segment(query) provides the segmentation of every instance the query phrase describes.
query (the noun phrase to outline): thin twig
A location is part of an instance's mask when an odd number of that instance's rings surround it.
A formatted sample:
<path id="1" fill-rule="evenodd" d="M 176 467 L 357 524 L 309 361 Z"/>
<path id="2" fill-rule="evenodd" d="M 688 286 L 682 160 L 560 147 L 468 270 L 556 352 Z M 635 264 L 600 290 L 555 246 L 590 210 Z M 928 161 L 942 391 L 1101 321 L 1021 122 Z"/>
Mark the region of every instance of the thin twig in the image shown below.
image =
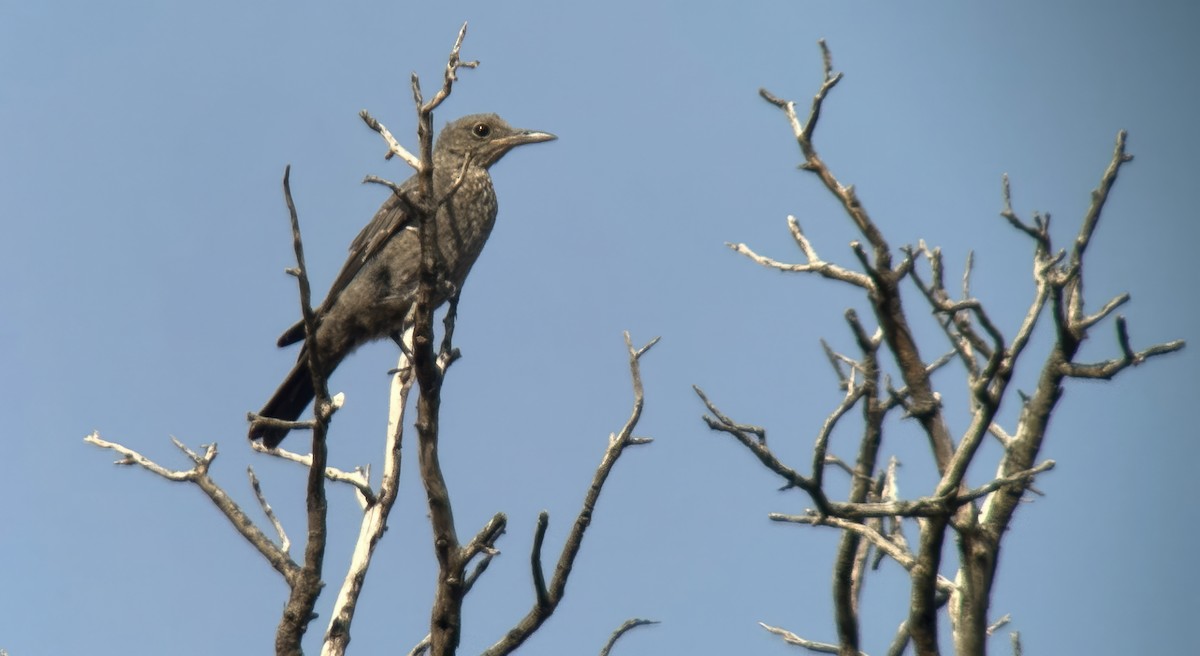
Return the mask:
<path id="1" fill-rule="evenodd" d="M 639 626 L 658 624 L 660 621 L 638 618 L 631 618 L 622 623 L 610 636 L 600 651 L 600 656 L 609 656 L 610 653 L 617 640 L 630 630 Z"/>
<path id="2" fill-rule="evenodd" d="M 786 643 L 804 648 L 817 653 L 828 653 L 837 654 L 841 651 L 838 645 L 807 640 L 788 630 L 766 624 L 762 622 L 758 622 L 759 625 L 769 632 L 780 636 Z M 862 656 L 867 656 L 865 652 L 857 651 L 856 653 Z"/>
<path id="3" fill-rule="evenodd" d="M 290 549 L 291 543 L 282 524 L 275 514 L 272 508 L 266 499 L 261 487 L 260 483 L 252 467 L 247 467 L 247 473 L 251 487 L 262 509 L 275 530 L 280 539 L 280 549 L 285 553 L 289 553 Z"/>
<path id="4" fill-rule="evenodd" d="M 97 431 L 83 438 L 85 443 L 114 451 L 123 457 L 113 464 L 122 465 L 137 465 L 169 481 L 194 483 L 204 492 L 231 524 L 283 577 L 291 585 L 299 575 L 300 567 L 260 529 L 256 526 L 246 513 L 209 477 L 208 470 L 218 453 L 216 444 L 208 445 L 204 454 L 193 458 L 194 467 L 189 470 L 170 470 L 158 464 L 136 451 L 118 443 L 102 439 Z M 177 440 L 172 439 L 182 450 L 189 451 Z"/>
<path id="5" fill-rule="evenodd" d="M 328 506 L 324 487 L 327 462 L 326 436 L 329 420 L 338 407 L 331 401 L 327 385 L 327 372 L 324 367 L 319 348 L 305 348 L 311 374 L 314 393 L 314 422 L 312 430 L 312 462 L 307 476 L 306 493 L 307 538 L 305 544 L 303 563 L 298 576 L 292 582 L 289 597 L 276 632 L 276 652 L 291 654 L 301 652 L 301 640 L 309 624 L 315 616 L 313 609 L 324 584 L 321 580 L 327 536 L 327 520 Z M 290 165 L 285 171 L 283 182 L 285 199 L 292 229 L 301 308 L 305 330 L 306 344 L 314 344 L 317 327 L 317 318 L 311 304 L 311 292 L 305 261 L 298 216 L 290 188 Z"/>
<path id="6" fill-rule="evenodd" d="M 524 617 L 498 641 L 483 652 L 483 656 L 497 656 L 510 653 L 516 649 L 551 616 L 565 594 L 566 585 L 586 532 L 592 520 L 598 500 L 606 480 L 626 447 L 651 443 L 649 438 L 634 436 L 633 432 L 641 417 L 645 400 L 639 360 L 659 341 L 658 336 L 640 348 L 634 348 L 629 333 L 625 332 L 624 337 L 632 382 L 634 401 L 630 415 L 619 432 L 610 435 L 607 447 L 585 497 L 582 508 L 577 516 L 564 544 L 551 581 L 546 585 L 541 571 L 541 546 L 544 535 L 543 521 L 548 522 L 548 516 L 543 512 L 540 516 L 531 563 L 534 572 L 536 596 L 534 604 Z M 538 577 L 542 579 L 542 585 L 536 585 Z"/>

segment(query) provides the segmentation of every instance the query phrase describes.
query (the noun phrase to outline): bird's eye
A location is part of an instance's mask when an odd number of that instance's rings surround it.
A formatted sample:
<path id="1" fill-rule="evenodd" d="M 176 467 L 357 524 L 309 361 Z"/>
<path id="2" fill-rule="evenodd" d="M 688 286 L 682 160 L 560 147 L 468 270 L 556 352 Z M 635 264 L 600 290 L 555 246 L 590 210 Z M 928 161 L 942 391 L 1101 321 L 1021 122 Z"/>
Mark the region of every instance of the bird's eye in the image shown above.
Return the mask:
<path id="1" fill-rule="evenodd" d="M 477 137 L 484 138 L 488 137 L 491 133 L 491 128 L 488 124 L 484 123 L 477 123 L 473 128 L 473 132 Z"/>

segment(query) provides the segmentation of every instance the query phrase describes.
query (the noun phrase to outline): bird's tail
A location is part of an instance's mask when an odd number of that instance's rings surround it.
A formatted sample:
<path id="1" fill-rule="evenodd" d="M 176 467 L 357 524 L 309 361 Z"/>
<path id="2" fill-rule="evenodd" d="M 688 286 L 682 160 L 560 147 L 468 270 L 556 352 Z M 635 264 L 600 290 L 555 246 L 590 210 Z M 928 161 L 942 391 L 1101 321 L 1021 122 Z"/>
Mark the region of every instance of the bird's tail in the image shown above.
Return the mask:
<path id="1" fill-rule="evenodd" d="M 304 321 L 300 320 L 288 328 L 277 340 L 277 346 L 281 347 L 285 347 L 304 340 L 306 336 L 306 329 Z"/>
<path id="2" fill-rule="evenodd" d="M 307 357 L 302 353 L 295 366 L 271 398 L 258 413 L 261 416 L 287 421 L 297 421 L 315 395 Z M 249 440 L 261 439 L 264 445 L 269 448 L 275 448 L 287 436 L 289 429 L 261 425 L 257 422 L 252 422 L 249 432 Z"/>

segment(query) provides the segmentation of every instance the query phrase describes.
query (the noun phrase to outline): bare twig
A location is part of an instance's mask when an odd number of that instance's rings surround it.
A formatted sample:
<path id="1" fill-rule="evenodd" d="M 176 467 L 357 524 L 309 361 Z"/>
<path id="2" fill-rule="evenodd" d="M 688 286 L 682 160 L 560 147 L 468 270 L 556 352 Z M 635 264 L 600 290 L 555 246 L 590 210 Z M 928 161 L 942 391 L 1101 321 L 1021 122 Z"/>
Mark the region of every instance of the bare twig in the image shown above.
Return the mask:
<path id="1" fill-rule="evenodd" d="M 912 571 L 920 563 L 906 545 L 883 534 L 874 528 L 862 523 L 829 516 L 822 516 L 814 514 L 802 515 L 788 515 L 780 513 L 771 513 L 767 516 L 773 521 L 813 525 L 825 525 L 855 534 L 865 539 L 892 559 L 905 570 Z M 954 582 L 938 574 L 935 579 L 936 588 L 943 593 L 951 593 L 957 589 Z"/>
<path id="2" fill-rule="evenodd" d="M 390 148 L 384 159 L 389 159 L 394 156 L 399 156 L 403 161 L 417 171 L 420 167 L 420 160 L 399 144 L 390 131 L 379 121 L 372 116 L 367 109 L 362 109 L 359 114 L 363 121 L 373 130 L 380 134 Z M 376 182 L 381 180 L 370 176 L 367 181 Z"/>
<path id="3" fill-rule="evenodd" d="M 466 578 L 463 585 L 464 596 L 471 590 L 476 582 L 488 567 L 492 559 L 499 553 L 494 547 L 495 541 L 503 534 L 507 519 L 503 513 L 498 513 L 476 536 L 467 548 L 482 555 L 477 561 L 473 570 Z M 409 656 L 418 656 L 425 653 L 431 645 L 431 634 L 428 634 L 409 651 Z"/>
<path id="4" fill-rule="evenodd" d="M 549 514 L 545 511 L 541 511 L 538 516 L 531 552 L 531 576 L 535 592 L 535 606 L 542 609 L 551 607 L 551 602 L 550 594 L 546 587 L 542 561 L 542 550 L 549 521 Z"/>
<path id="5" fill-rule="evenodd" d="M 842 73 L 833 73 L 831 53 L 824 39 L 819 39 L 818 44 L 822 52 L 824 80 L 822 85 L 813 99 L 808 117 L 804 124 L 800 123 L 795 112 L 795 103 L 777 98 L 765 89 L 760 89 L 760 95 L 769 102 L 785 110 L 789 118 L 798 139 L 811 140 L 826 95 L 843 77 Z"/>
<path id="6" fill-rule="evenodd" d="M 858 403 L 867 391 L 867 387 L 863 384 L 851 388 L 837 407 L 826 418 L 814 444 L 812 464 L 812 484 L 819 489 L 823 484 L 824 468 L 829 440 L 833 430 L 841 418 Z"/>
<path id="7" fill-rule="evenodd" d="M 1036 227 L 1025 224 L 1016 214 L 1012 207 L 1010 181 L 1008 175 L 1004 174 L 1002 178 L 1002 193 L 1003 207 L 1001 214 L 1012 226 L 1034 239 L 1039 248 L 1039 252 L 1047 253 L 1051 250 L 1048 232 L 1048 221 L 1038 221 Z"/>
<path id="8" fill-rule="evenodd" d="M 994 635 L 996 631 L 1005 626 L 1011 622 L 1011 614 L 1006 614 L 987 627 L 987 635 Z"/>
<path id="9" fill-rule="evenodd" d="M 1123 353 L 1122 357 L 1108 360 L 1102 362 L 1081 364 L 1068 362 L 1062 364 L 1062 375 L 1077 378 L 1110 379 L 1128 367 L 1140 365 L 1149 358 L 1182 350 L 1187 343 L 1183 340 L 1177 340 L 1152 346 L 1141 351 L 1134 353 L 1130 347 L 1127 329 L 1123 318 L 1119 318 L 1117 322 L 1118 341 Z"/>
<path id="10" fill-rule="evenodd" d="M 291 543 L 284 528 L 266 499 L 258 479 L 254 472 L 252 467 L 247 467 L 247 474 L 253 491 L 262 509 L 275 530 L 280 539 L 280 549 L 285 553 L 289 553 Z"/>
<path id="11" fill-rule="evenodd" d="M 1127 293 L 1123 293 L 1109 300 L 1100 310 L 1093 314 L 1082 318 L 1078 323 L 1081 328 L 1086 329 L 1103 320 L 1116 309 L 1130 300 L 1131 296 Z"/>
<path id="12" fill-rule="evenodd" d="M 610 653 L 617 640 L 630 630 L 639 626 L 658 624 L 660 621 L 638 618 L 631 618 L 622 623 L 610 636 L 600 651 L 600 656 L 609 656 Z"/>
<path id="13" fill-rule="evenodd" d="M 134 450 L 117 443 L 103 440 L 97 431 L 83 438 L 86 443 L 114 451 L 123 457 L 113 464 L 124 465 L 137 465 L 167 480 L 178 482 L 192 482 L 201 489 L 241 535 L 264 556 L 271 565 L 291 585 L 299 575 L 300 569 L 287 553 L 273 543 L 269 537 L 259 529 L 245 513 L 208 475 L 208 470 L 218 454 L 217 444 L 207 445 L 204 455 L 197 455 L 177 440 L 172 438 L 177 447 L 188 455 L 194 465 L 193 469 L 178 471 L 165 468 Z"/>
<path id="14" fill-rule="evenodd" d="M 797 487 L 809 493 L 821 512 L 828 511 L 828 503 L 823 492 L 813 481 L 781 462 L 765 444 L 765 440 L 750 438 L 756 427 L 737 424 L 721 413 L 698 386 L 693 386 L 694 390 L 711 413 L 716 416 L 704 415 L 702 418 L 711 429 L 727 433 L 733 436 L 746 447 L 769 469 L 784 479 L 788 487 Z"/>
<path id="15" fill-rule="evenodd" d="M 1036 475 L 1054 468 L 1057 463 L 1053 460 L 1047 460 L 1037 466 L 1005 476 L 997 478 L 982 486 L 970 490 L 957 496 L 951 503 L 964 504 L 983 497 L 999 489 L 1008 487 L 1018 489 L 1029 486 Z"/>
<path id="16" fill-rule="evenodd" d="M 726 243 L 728 247 L 765 267 L 787 272 L 801 272 L 816 273 L 823 277 L 848 283 L 870 291 L 873 287 L 870 277 L 822 260 L 802 230 L 797 219 L 793 216 L 788 216 L 788 225 L 793 238 L 808 260 L 806 264 L 788 264 L 758 254 L 745 244 Z"/>
<path id="17" fill-rule="evenodd" d="M 459 68 L 476 68 L 480 63 L 476 60 L 462 60 L 460 56 L 461 49 L 467 30 L 467 24 L 465 21 L 460 29 L 447 61 L 442 86 L 432 99 L 426 104 L 419 108 L 422 114 L 430 113 L 440 105 L 451 93 L 453 83 L 457 81 L 457 76 Z"/>
<path id="18" fill-rule="evenodd" d="M 414 101 L 418 116 L 418 137 L 420 152 L 420 164 L 418 168 L 418 176 L 423 197 L 428 201 L 433 197 L 433 171 L 432 156 L 433 134 L 433 112 L 450 94 L 460 68 L 476 68 L 479 64 L 478 60 L 465 61 L 461 59 L 460 52 L 467 28 L 467 23 L 463 22 L 454 45 L 448 58 L 441 87 L 429 102 L 424 102 L 420 87 L 419 78 L 415 72 L 411 76 L 411 83 Z"/>
<path id="19" fill-rule="evenodd" d="M 1117 135 L 1112 159 L 1102 176 L 1099 185 L 1091 193 L 1092 201 L 1084 217 L 1072 251 L 1069 265 L 1071 269 L 1077 269 L 1081 266 L 1084 253 L 1087 248 L 1094 233 L 1109 193 L 1117 178 L 1121 166 L 1133 160 L 1133 156 L 1126 153 L 1125 148 L 1127 134 L 1126 130 L 1120 130 Z"/>
<path id="20" fill-rule="evenodd" d="M 322 647 L 322 656 L 337 656 L 344 653 L 351 639 L 350 629 L 375 548 L 386 530 L 388 518 L 398 496 L 401 461 L 404 414 L 413 379 L 411 363 L 407 350 L 403 348 L 391 384 L 388 430 L 386 437 L 383 471 L 378 495 L 374 494 L 363 475 L 364 487 L 357 487 L 364 511 L 351 560 L 335 601 Z M 412 328 L 404 332 L 411 349 Z"/>
<path id="21" fill-rule="evenodd" d="M 504 513 L 497 513 L 492 518 L 463 548 L 463 559 L 469 561 L 481 553 L 485 554 L 494 553 L 494 544 L 505 531 L 508 519 Z"/>
<path id="22" fill-rule="evenodd" d="M 373 175 L 366 175 L 363 180 L 363 184 L 376 184 L 388 187 L 392 192 L 399 196 L 403 196 L 407 193 L 401 184 Z"/>
<path id="23" fill-rule="evenodd" d="M 702 390 L 697 386 L 693 386 L 694 390 L 708 409 L 715 416 L 715 420 L 710 423 L 710 427 L 730 433 L 741 439 L 749 440 L 748 435 L 755 435 L 757 443 L 766 444 L 766 433 L 764 428 L 754 425 L 737 423 L 726 416 L 710 402 Z"/>
<path id="24" fill-rule="evenodd" d="M 802 638 L 791 631 L 759 622 L 758 624 L 769 632 L 780 636 L 783 640 L 789 644 L 801 647 L 817 653 L 828 653 L 837 654 L 841 652 L 838 645 L 813 641 Z M 861 656 L 867 656 L 865 652 L 855 651 Z"/>
<path id="25" fill-rule="evenodd" d="M 619 432 L 611 435 L 603 457 L 585 497 L 583 505 L 569 533 L 549 584 L 545 583 L 541 570 L 541 547 L 545 530 L 542 525 L 548 522 L 548 515 L 543 512 L 540 516 L 531 560 L 535 581 L 535 602 L 525 616 L 497 642 L 483 652 L 484 656 L 497 656 L 510 653 L 516 649 L 549 618 L 565 594 L 566 584 L 583 541 L 584 535 L 591 522 L 599 496 L 610 473 L 626 447 L 650 443 L 650 439 L 633 435 L 644 406 L 644 390 L 641 377 L 640 360 L 659 339 L 655 338 L 641 348 L 634 348 L 627 331 L 624 335 L 632 382 L 634 400 L 631 414 Z M 538 578 L 543 582 L 537 586 Z"/>
<path id="26" fill-rule="evenodd" d="M 374 503 L 374 493 L 365 470 L 357 467 L 354 471 L 346 471 L 330 466 L 325 468 L 325 476 L 327 480 L 338 483 L 342 483 L 353 487 L 358 494 L 363 496 L 367 505 Z M 300 454 L 286 450 L 281 447 L 269 448 L 256 441 L 251 443 L 251 448 L 255 451 L 295 463 L 309 469 L 312 465 L 312 454 Z M 305 422 L 311 427 L 312 422 Z"/>
<path id="27" fill-rule="evenodd" d="M 326 434 L 329 420 L 338 407 L 331 401 L 327 385 L 327 372 L 323 365 L 319 349 L 308 347 L 305 351 L 312 377 L 314 396 L 314 416 L 312 432 L 311 462 L 306 488 L 306 508 L 307 530 L 303 562 L 298 576 L 292 581 L 289 597 L 276 632 L 276 653 L 296 654 L 301 652 L 301 640 L 315 614 L 313 608 L 324 584 L 321 580 L 327 534 L 327 502 L 324 485 L 327 462 Z M 311 304 L 311 291 L 307 273 L 297 211 L 290 190 L 290 165 L 285 171 L 283 182 L 284 193 L 292 229 L 301 307 L 307 344 L 312 344 L 317 328 L 317 318 Z"/>
<path id="28" fill-rule="evenodd" d="M 843 370 L 842 366 L 844 357 L 834 351 L 830 345 L 822 338 L 820 342 L 824 352 L 839 381 L 839 389 L 845 390 L 849 390 L 852 384 L 852 379 Z M 853 365 L 851 365 L 850 376 L 853 376 Z"/>

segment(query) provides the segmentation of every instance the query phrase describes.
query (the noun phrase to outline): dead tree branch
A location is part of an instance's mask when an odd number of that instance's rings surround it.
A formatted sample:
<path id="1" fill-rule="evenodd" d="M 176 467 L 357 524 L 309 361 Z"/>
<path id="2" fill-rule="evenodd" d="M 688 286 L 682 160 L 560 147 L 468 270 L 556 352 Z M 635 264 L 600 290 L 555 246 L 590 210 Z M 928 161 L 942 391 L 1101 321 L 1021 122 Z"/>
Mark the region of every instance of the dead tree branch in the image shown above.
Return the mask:
<path id="1" fill-rule="evenodd" d="M 402 353 L 392 378 L 388 428 L 385 444 L 384 463 L 379 492 L 375 494 L 363 475 L 365 489 L 356 487 L 364 512 L 351 560 L 334 604 L 330 622 L 327 627 L 322 647 L 322 656 L 343 655 L 351 639 L 350 629 L 355 611 L 376 546 L 387 528 L 387 520 L 398 496 L 405 410 L 413 379 L 412 367 L 407 353 Z M 405 334 L 411 344 L 411 330 Z"/>
<path id="2" fill-rule="evenodd" d="M 804 639 L 791 631 L 759 622 L 759 625 L 769 632 L 780 636 L 786 643 L 804 648 L 817 653 L 826 653 L 837 654 L 842 653 L 838 645 Z M 867 656 L 866 652 L 854 652 L 859 656 Z"/>
<path id="3" fill-rule="evenodd" d="M 298 577 L 291 584 L 290 594 L 276 633 L 276 654 L 302 654 L 301 641 L 314 615 L 315 603 L 324 585 L 321 579 L 327 535 L 327 516 L 328 508 L 324 485 L 327 462 L 326 437 L 330 418 L 337 408 L 331 400 L 327 383 L 328 374 L 322 364 L 319 349 L 309 348 L 306 352 L 315 390 L 311 451 L 312 457 L 306 488 L 307 538 L 305 542 L 304 558 Z M 290 191 L 290 165 L 285 171 L 283 186 L 293 234 L 293 243 L 297 264 L 296 275 L 298 282 L 306 342 L 316 333 L 317 319 L 311 304 L 311 291 L 307 273 L 297 211 Z"/>
<path id="4" fill-rule="evenodd" d="M 629 631 L 639 626 L 653 625 L 659 623 L 658 621 L 638 618 L 632 618 L 627 620 L 613 632 L 600 652 L 600 656 L 609 656 L 610 653 L 617 640 Z"/>
<path id="5" fill-rule="evenodd" d="M 276 546 L 207 474 L 217 454 L 216 444 L 210 445 L 202 457 L 176 440 L 172 440 L 196 465 L 189 471 L 170 471 L 122 445 L 103 441 L 95 433 L 85 438 L 87 442 L 122 453 L 126 457 L 117 464 L 137 464 L 169 480 L 194 482 L 208 496 L 234 526 L 283 576 L 291 591 L 276 632 L 276 653 L 281 654 L 301 654 L 301 639 L 314 616 L 315 603 L 324 584 L 321 580 L 326 538 L 327 505 L 324 484 L 328 471 L 325 438 L 329 420 L 340 404 L 331 399 L 316 349 L 307 349 L 315 392 L 314 419 L 310 422 L 299 422 L 312 429 L 312 448 L 306 492 L 307 529 L 303 561 L 298 564 L 287 553 L 288 540 L 282 526 L 274 520 L 264 496 L 256 490 L 260 504 L 273 522 L 284 546 Z M 312 335 L 316 328 L 297 212 L 290 192 L 290 166 L 284 171 L 283 186 L 291 223 L 297 266 L 292 272 L 297 277 L 306 335 Z"/>
<path id="6" fill-rule="evenodd" d="M 420 164 L 417 170 L 419 193 L 412 201 L 420 236 L 421 256 L 419 281 L 413 313 L 412 358 L 414 376 L 419 386 L 416 421 L 419 468 L 429 507 L 434 549 L 438 564 L 438 574 L 430 623 L 431 653 L 435 656 L 448 656 L 456 651 L 461 635 L 461 608 L 464 592 L 464 570 L 468 564 L 456 532 L 450 495 L 440 464 L 438 449 L 441 390 L 447 366 L 452 359 L 449 355 L 452 313 L 439 355 L 434 352 L 433 316 L 438 289 L 440 264 L 436 230 L 433 224 L 438 208 L 445 199 L 434 198 L 433 111 L 450 95 L 459 67 L 475 67 L 478 63 L 460 60 L 460 52 L 467 26 L 464 22 L 448 58 L 442 87 L 428 103 L 423 101 L 419 78 L 414 72 L 411 77 L 414 104 L 417 111 Z M 457 188 L 450 188 L 447 197 L 455 192 Z"/>
<path id="7" fill-rule="evenodd" d="M 513 652 L 549 618 L 563 598 L 567 582 L 591 521 L 604 484 L 616 463 L 627 447 L 648 444 L 652 439 L 633 435 L 640 418 L 644 404 L 644 390 L 641 377 L 640 360 L 659 340 L 658 336 L 640 348 L 634 349 L 628 331 L 624 336 L 627 351 L 634 398 L 631 414 L 618 433 L 610 434 L 607 447 L 587 492 L 582 507 L 568 535 L 556 565 L 554 573 L 548 585 L 542 572 L 541 550 L 549 515 L 544 512 L 540 514 L 531 557 L 531 565 L 535 587 L 535 600 L 532 607 L 523 618 L 498 641 L 483 652 L 483 656 L 499 656 Z"/>
<path id="8" fill-rule="evenodd" d="M 216 444 L 207 445 L 204 455 L 197 454 L 173 437 L 172 442 L 195 464 L 190 470 L 170 470 L 158 464 L 136 451 L 117 443 L 103 440 L 96 431 L 83 438 L 85 443 L 117 452 L 123 457 L 113 463 L 119 465 L 136 465 L 170 481 L 193 483 L 203 491 L 231 524 L 271 565 L 291 585 L 300 574 L 300 566 L 292 560 L 285 550 L 275 544 L 210 477 L 208 472 L 218 453 Z"/>
<path id="9" fill-rule="evenodd" d="M 808 641 L 780 628 L 763 626 L 799 647 L 849 656 L 859 653 L 858 603 L 871 547 L 891 558 L 910 574 L 910 608 L 889 653 L 901 654 L 910 642 L 920 656 L 939 654 L 938 612 L 947 606 L 956 653 L 985 654 L 987 636 L 1003 623 L 988 621 L 989 605 L 1002 538 L 1010 526 L 1015 507 L 1038 475 L 1054 467 L 1054 461 L 1037 461 L 1050 419 L 1067 378 L 1111 378 L 1127 368 L 1184 347 L 1182 339 L 1135 350 L 1124 316 L 1115 317 L 1117 357 L 1092 363 L 1075 362 L 1078 349 L 1093 328 L 1130 299 L 1120 293 L 1090 314 L 1085 311 L 1083 288 L 1086 252 L 1121 167 L 1133 159 L 1125 152 L 1126 134 L 1122 130 L 1069 252 L 1054 252 L 1049 213 L 1034 213 L 1032 221 L 1023 220 L 1014 209 L 1008 176 L 1003 176 L 1001 218 L 1033 240 L 1034 294 L 1014 336 L 1007 338 L 983 300 L 972 295 L 973 252 L 967 256 L 959 293 L 948 290 L 942 251 L 924 244 L 903 248 L 904 259 L 894 265 L 890 244 L 851 186 L 842 183 L 820 157 L 812 139 L 826 98 L 843 76 L 833 71 L 829 48 L 821 41 L 823 79 L 802 122 L 795 103 L 761 89 L 760 96 L 784 112 L 803 157 L 800 168 L 816 176 L 825 190 L 837 200 L 863 242 L 851 241 L 856 268 L 822 260 L 794 217 L 788 216 L 788 228 L 807 262 L 793 265 L 762 256 L 742 243 L 729 247 L 764 267 L 840 280 L 866 292 L 878 328 L 871 332 L 851 310 L 845 315 L 860 356 L 847 357 L 821 342 L 845 395 L 825 420 L 814 444 L 809 477 L 782 462 L 766 445 L 765 428 L 738 423 L 721 412 L 697 386 L 695 390 L 709 412 L 703 418 L 710 429 L 729 434 L 786 483 L 807 493 L 815 508 L 802 515 L 770 514 L 772 520 L 834 527 L 843 533 L 834 562 L 833 599 L 839 638 L 837 645 Z M 887 412 L 899 406 L 922 426 L 939 479 L 929 495 L 903 500 L 896 491 L 894 459 L 886 472 L 876 471 Z M 1052 318 L 1054 344 L 1042 365 L 1037 389 L 1024 400 L 1015 433 L 1008 433 L 996 421 L 1018 361 L 1026 352 L 1040 315 L 1048 308 Z M 930 362 L 921 356 L 904 303 L 901 282 L 910 277 L 953 350 Z M 956 358 L 966 372 L 970 422 L 957 437 L 952 437 L 931 374 Z M 831 452 L 832 436 L 854 406 L 864 413 L 854 466 Z M 968 484 L 967 474 L 989 433 L 1005 447 L 993 480 L 973 488 Z M 852 475 L 846 501 L 831 500 L 825 488 L 824 467 L 835 463 Z M 956 535 L 958 570 L 952 578 L 940 574 L 948 531 Z M 887 350 L 904 384 L 898 391 L 882 373 L 881 349 Z M 904 520 L 918 519 L 919 539 L 910 547 L 900 527 Z"/>

